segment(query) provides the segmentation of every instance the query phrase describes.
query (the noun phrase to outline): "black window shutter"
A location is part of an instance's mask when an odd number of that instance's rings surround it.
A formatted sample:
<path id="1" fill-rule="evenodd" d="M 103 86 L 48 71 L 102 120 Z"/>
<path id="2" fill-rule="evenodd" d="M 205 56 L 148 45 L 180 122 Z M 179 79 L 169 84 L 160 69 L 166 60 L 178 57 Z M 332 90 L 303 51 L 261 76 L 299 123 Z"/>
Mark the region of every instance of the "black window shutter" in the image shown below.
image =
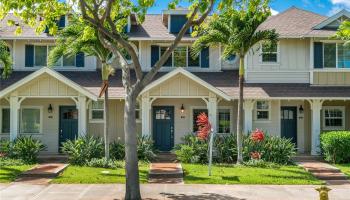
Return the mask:
<path id="1" fill-rule="evenodd" d="M 58 27 L 60 28 L 64 28 L 65 26 L 65 15 L 62 15 L 59 20 L 58 23 Z"/>
<path id="2" fill-rule="evenodd" d="M 323 68 L 323 43 L 321 42 L 314 42 L 314 68 Z"/>
<path id="3" fill-rule="evenodd" d="M 159 57 L 160 47 L 155 45 L 151 45 L 151 66 L 152 68 L 159 59 Z"/>
<path id="4" fill-rule="evenodd" d="M 34 65 L 34 45 L 25 45 L 25 67 L 33 67 Z"/>
<path id="5" fill-rule="evenodd" d="M 207 48 L 203 48 L 201 51 L 201 68 L 209 68 L 209 47 L 205 47 Z"/>
<path id="6" fill-rule="evenodd" d="M 83 52 L 79 52 L 81 53 L 77 53 L 76 56 L 76 67 L 84 67 L 84 59 L 85 57 Z"/>

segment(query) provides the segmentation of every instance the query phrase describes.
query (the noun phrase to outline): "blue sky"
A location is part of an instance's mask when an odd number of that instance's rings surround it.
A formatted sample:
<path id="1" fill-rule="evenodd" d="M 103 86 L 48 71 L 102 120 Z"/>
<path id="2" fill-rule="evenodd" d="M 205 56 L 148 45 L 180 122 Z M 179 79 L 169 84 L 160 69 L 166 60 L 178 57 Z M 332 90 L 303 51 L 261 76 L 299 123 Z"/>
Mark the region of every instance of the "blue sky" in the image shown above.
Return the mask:
<path id="1" fill-rule="evenodd" d="M 304 9 L 312 11 L 320 14 L 329 16 L 336 13 L 337 12 L 344 8 L 350 10 L 350 0 L 271 0 L 271 4 L 270 5 L 274 12 L 273 13 L 283 12 L 285 10 L 292 6 L 295 6 Z M 148 13 L 161 13 L 161 11 L 167 8 L 167 4 L 170 0 L 156 0 L 156 5 L 148 11 L 150 12 Z M 186 6 L 187 6 L 186 2 L 179 5 Z"/>

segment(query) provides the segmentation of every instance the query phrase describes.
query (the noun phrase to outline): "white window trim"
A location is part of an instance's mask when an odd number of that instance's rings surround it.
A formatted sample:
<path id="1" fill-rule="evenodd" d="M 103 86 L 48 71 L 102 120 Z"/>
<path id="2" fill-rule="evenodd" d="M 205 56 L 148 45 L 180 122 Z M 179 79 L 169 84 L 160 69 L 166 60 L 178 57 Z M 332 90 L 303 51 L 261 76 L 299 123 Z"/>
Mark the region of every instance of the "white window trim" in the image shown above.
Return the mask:
<path id="1" fill-rule="evenodd" d="M 263 55 L 262 46 L 263 42 L 260 42 L 259 45 L 259 61 L 261 65 L 279 65 L 280 63 L 280 42 L 278 41 L 276 45 L 277 45 L 277 52 L 269 52 L 272 53 L 276 53 L 277 55 L 277 61 L 275 62 L 265 62 L 264 63 L 263 58 L 262 53 Z"/>
<path id="2" fill-rule="evenodd" d="M 323 130 L 345 130 L 346 115 L 345 111 L 345 109 L 346 111 L 345 106 L 323 106 L 322 110 L 323 124 Z M 325 111 L 328 109 L 338 109 L 342 111 L 342 122 L 343 122 L 342 126 L 326 126 L 326 122 Z"/>
<path id="3" fill-rule="evenodd" d="M 188 63 L 188 59 L 189 59 L 188 55 L 190 46 L 186 45 L 180 45 L 177 47 L 186 47 L 186 66 L 181 67 L 183 68 L 192 69 L 197 69 L 201 68 L 201 54 L 198 55 L 199 59 L 199 65 L 197 66 L 189 66 Z M 162 68 L 177 68 L 174 65 L 174 54 L 175 48 L 174 50 L 169 57 L 170 58 L 171 56 L 172 60 L 172 65 L 170 66 L 162 66 Z M 160 45 L 159 48 L 159 59 L 162 55 L 161 52 L 161 48 L 166 48 L 169 46 Z"/>
<path id="4" fill-rule="evenodd" d="M 92 111 L 95 110 L 102 110 L 104 113 L 105 111 L 103 106 L 103 109 L 92 109 L 92 106 L 93 102 L 92 100 L 89 106 L 89 123 L 104 123 L 104 116 L 103 119 L 93 119 L 92 116 Z M 100 99 L 97 101 L 102 101 L 104 104 L 104 100 L 100 100 Z"/>
<path id="5" fill-rule="evenodd" d="M 33 49 L 34 53 L 33 62 L 33 67 L 30 68 L 37 68 L 48 67 L 46 66 L 40 66 L 35 65 L 35 47 L 38 46 L 46 46 L 46 54 L 47 52 L 46 59 L 46 63 L 48 63 L 49 53 L 49 48 L 51 47 L 55 47 L 55 45 L 53 44 L 41 44 L 37 43 L 39 44 L 32 44 L 34 47 L 34 51 Z M 74 57 L 74 65 L 72 66 L 63 66 L 63 55 L 60 59 L 60 65 L 58 66 L 53 66 L 53 68 L 58 69 L 73 69 L 77 68 L 76 65 L 76 60 Z M 25 44 L 28 45 L 30 44 Z"/>
<path id="6" fill-rule="evenodd" d="M 269 100 L 257 100 L 256 102 L 255 100 L 254 111 L 254 122 L 267 122 L 267 123 L 271 122 L 271 101 Z M 258 119 L 257 116 L 258 109 L 257 108 L 257 102 L 259 102 L 260 101 L 266 101 L 268 104 L 269 108 L 266 110 L 261 110 L 264 111 L 268 111 L 268 119 Z"/>
<path id="7" fill-rule="evenodd" d="M 0 119 L 2 119 L 2 109 L 10 109 L 10 107 L 8 106 L 0 106 Z M 6 133 L 7 132 L 2 132 L 2 120 L 0 120 L 0 134 L 2 134 L 6 135 L 10 134 L 10 132 Z"/>
<path id="8" fill-rule="evenodd" d="M 198 109 L 207 109 L 207 110 L 209 109 L 205 106 L 190 106 L 190 117 L 189 122 L 191 129 L 190 127 L 190 131 L 193 133 L 194 132 L 193 127 L 193 110 Z M 232 124 L 233 120 L 232 121 L 233 117 L 233 107 L 229 106 L 217 106 L 217 116 L 218 114 L 219 109 L 229 109 L 230 111 L 230 129 L 232 133 L 233 131 L 233 122 Z M 219 134 L 227 134 L 225 133 L 216 133 Z M 218 115 L 217 117 L 217 122 L 218 120 Z M 217 128 L 218 130 L 218 127 Z"/>
<path id="9" fill-rule="evenodd" d="M 35 135 L 42 134 L 43 132 L 43 106 L 21 106 L 19 110 L 20 110 L 20 113 L 19 118 L 20 116 L 19 123 L 19 134 L 22 135 Z M 21 128 L 22 118 L 23 114 L 22 116 L 22 110 L 24 109 L 39 109 L 40 111 L 40 124 L 39 133 L 30 133 L 22 132 Z"/>

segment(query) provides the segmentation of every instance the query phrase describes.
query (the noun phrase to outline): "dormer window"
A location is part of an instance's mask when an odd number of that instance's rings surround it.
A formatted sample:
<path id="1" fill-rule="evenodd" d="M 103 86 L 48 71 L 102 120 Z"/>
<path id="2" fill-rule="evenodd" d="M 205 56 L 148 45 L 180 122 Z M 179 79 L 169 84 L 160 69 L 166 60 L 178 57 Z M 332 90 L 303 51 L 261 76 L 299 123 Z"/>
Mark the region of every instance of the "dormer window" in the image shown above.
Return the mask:
<path id="1" fill-rule="evenodd" d="M 179 33 L 184 24 L 188 21 L 187 14 L 191 11 L 186 8 L 182 8 L 181 7 L 171 10 L 167 10 L 163 11 L 163 22 L 165 26 L 167 26 L 169 33 L 175 34 Z M 192 28 L 188 29 L 187 33 L 190 33 Z"/>

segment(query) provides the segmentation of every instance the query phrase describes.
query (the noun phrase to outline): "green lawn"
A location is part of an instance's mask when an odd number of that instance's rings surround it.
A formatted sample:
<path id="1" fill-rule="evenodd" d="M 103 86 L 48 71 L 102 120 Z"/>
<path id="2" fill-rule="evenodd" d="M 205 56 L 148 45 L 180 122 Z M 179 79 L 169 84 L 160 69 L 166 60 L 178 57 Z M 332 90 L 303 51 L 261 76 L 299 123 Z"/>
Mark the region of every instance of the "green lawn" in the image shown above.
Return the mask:
<path id="1" fill-rule="evenodd" d="M 32 165 L 19 165 L 17 166 L 0 166 L 0 183 L 8 183 L 14 181 L 18 175 L 34 166 Z"/>
<path id="2" fill-rule="evenodd" d="M 125 183 L 125 168 L 109 169 L 103 168 L 85 167 L 73 166 L 69 166 L 62 174 L 54 179 L 51 183 L 56 183 L 60 184 L 69 183 L 92 184 L 94 183 L 98 184 L 109 183 Z M 147 182 L 148 174 L 149 164 L 145 163 L 140 165 L 139 169 L 140 171 L 140 182 L 144 183 Z"/>
<path id="3" fill-rule="evenodd" d="M 336 167 L 337 167 L 345 174 L 350 178 L 350 163 L 346 164 L 337 164 Z"/>
<path id="4" fill-rule="evenodd" d="M 298 184 L 302 185 L 313 184 L 324 184 L 315 178 L 310 174 L 303 169 L 297 166 L 283 166 L 279 168 L 262 168 L 239 166 L 230 165 L 224 166 L 216 165 L 212 167 L 212 176 L 208 176 L 208 165 L 192 164 L 182 164 L 183 168 L 185 172 L 184 182 L 188 184 L 264 184 L 289 185 L 294 185 Z"/>

